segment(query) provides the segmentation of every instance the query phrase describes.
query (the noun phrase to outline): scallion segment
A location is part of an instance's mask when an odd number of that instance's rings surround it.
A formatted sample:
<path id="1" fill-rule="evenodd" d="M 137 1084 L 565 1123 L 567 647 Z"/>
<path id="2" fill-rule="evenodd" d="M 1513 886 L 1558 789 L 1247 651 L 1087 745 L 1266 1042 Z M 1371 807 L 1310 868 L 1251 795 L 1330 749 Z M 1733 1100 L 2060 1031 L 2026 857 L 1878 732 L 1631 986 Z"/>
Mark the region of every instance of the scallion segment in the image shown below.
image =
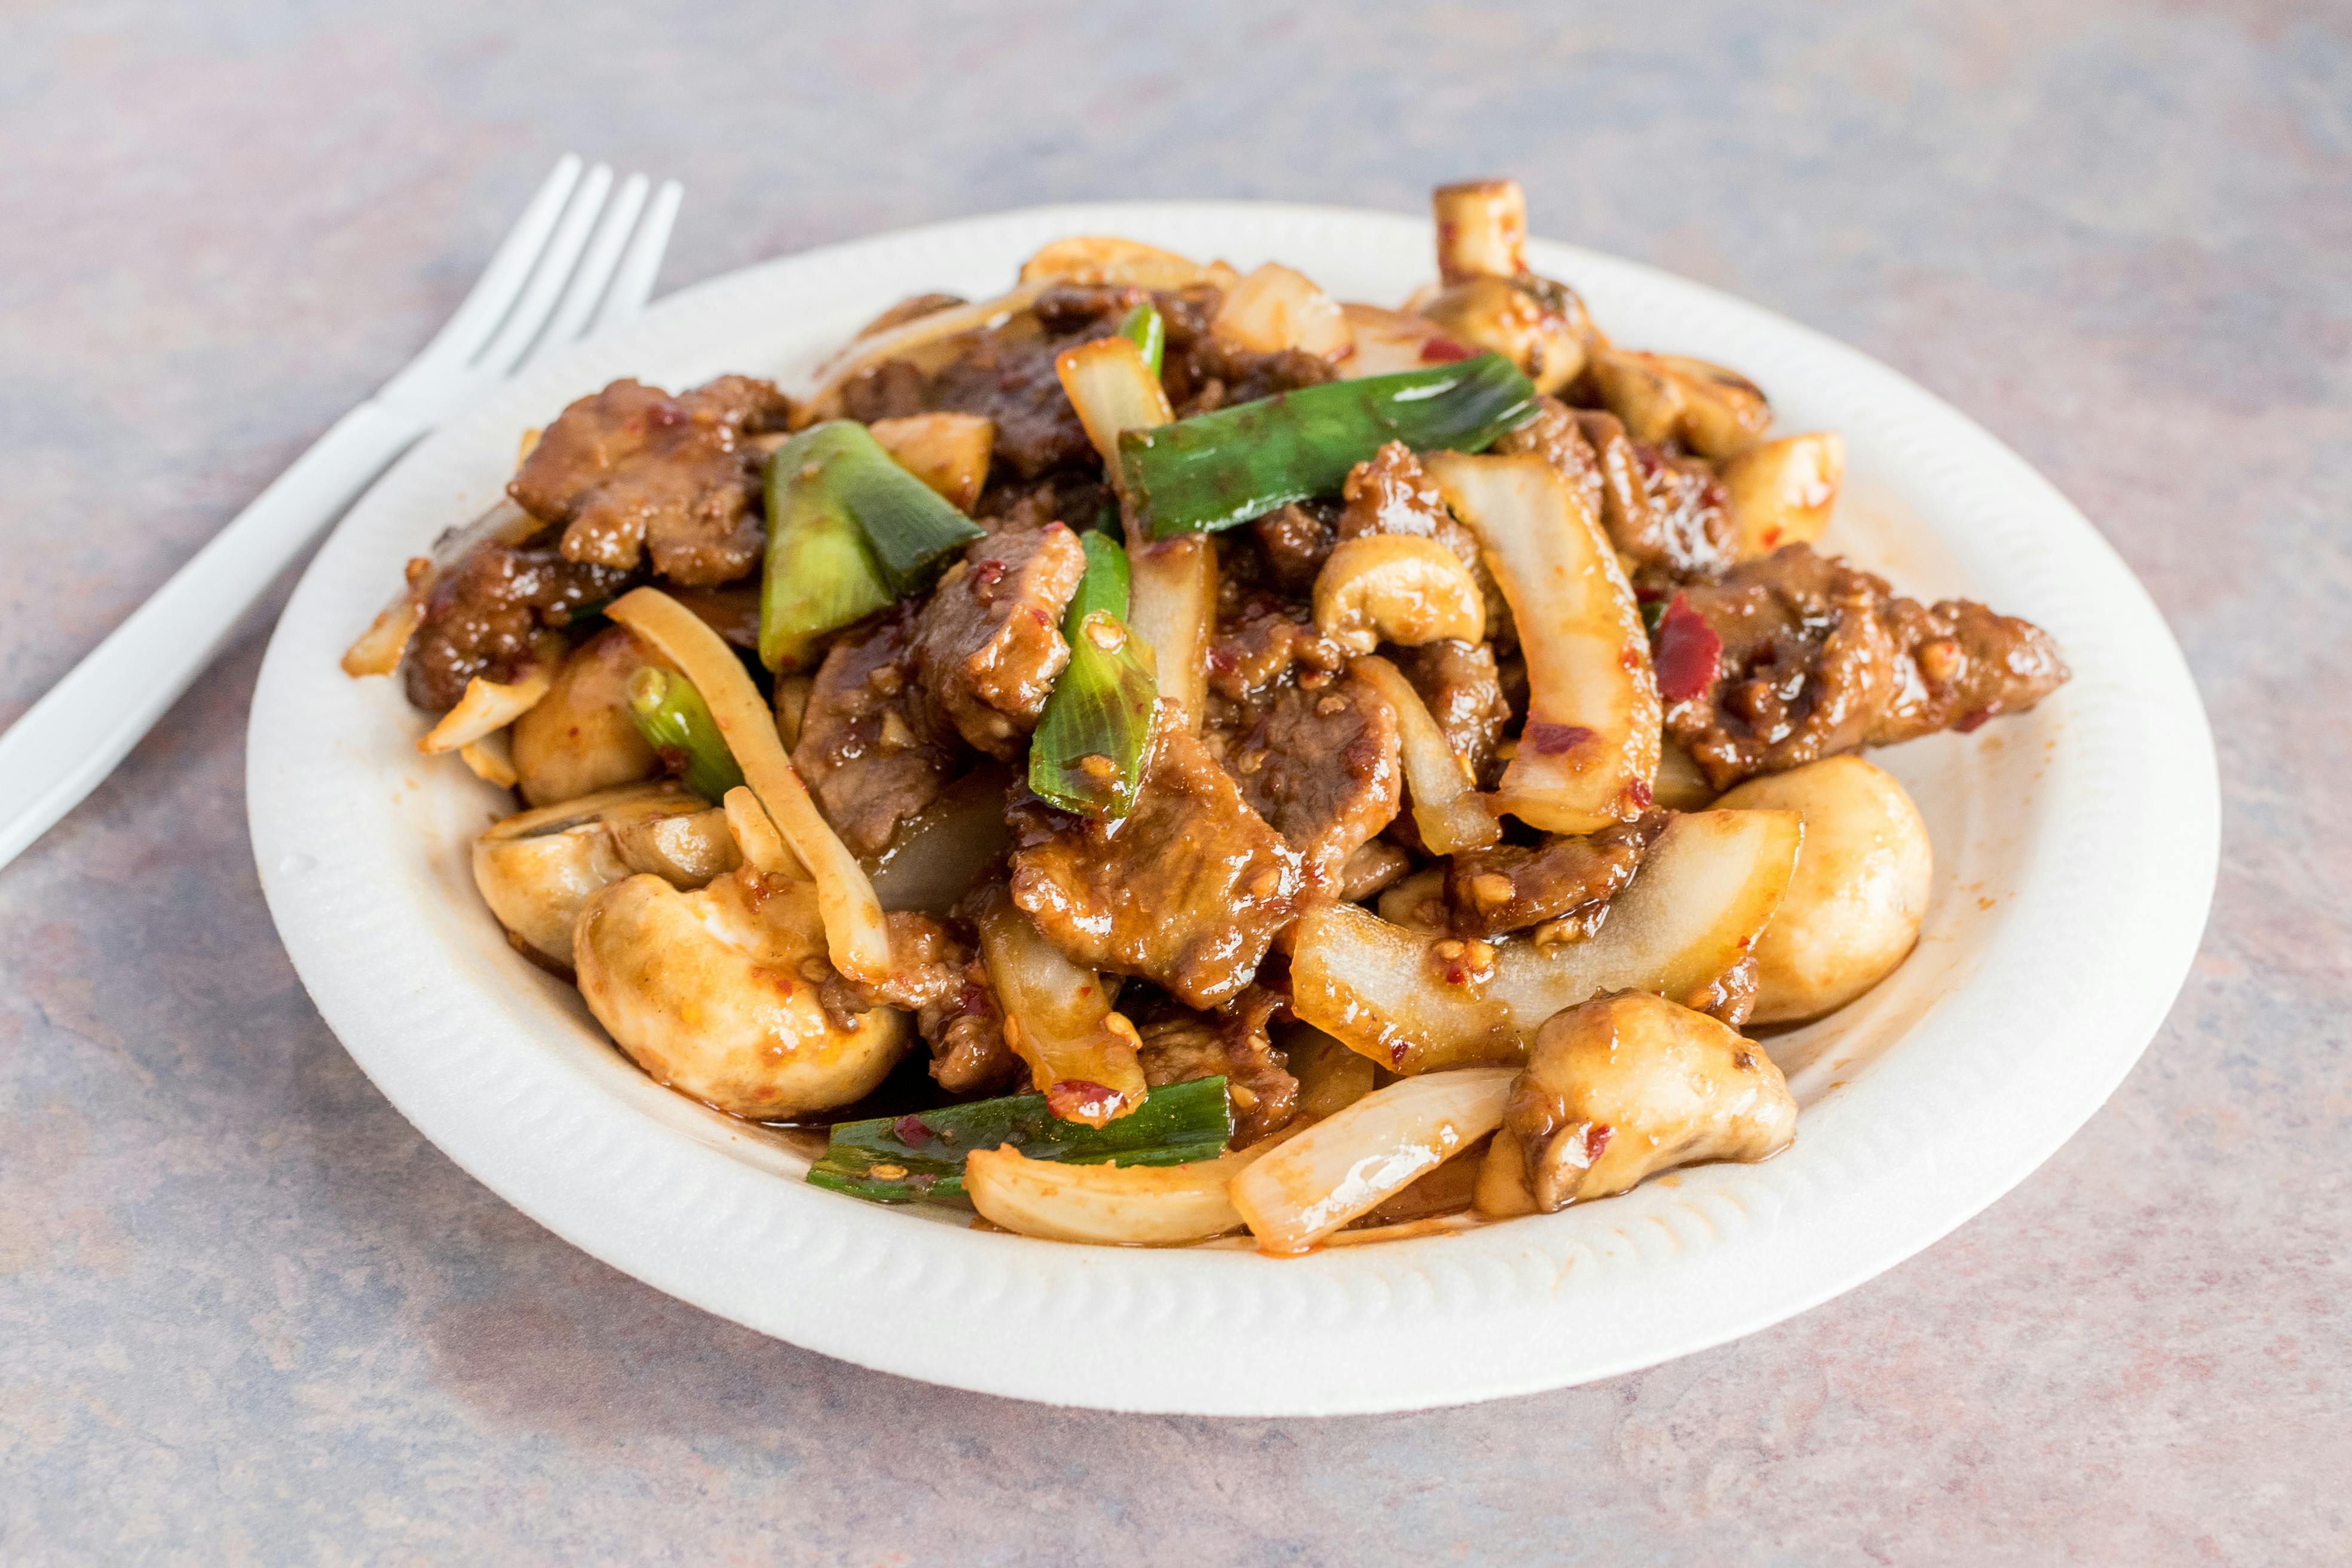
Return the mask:
<path id="1" fill-rule="evenodd" d="M 648 665 L 633 672 L 625 689 L 630 715 L 642 738 L 677 773 L 688 789 L 716 805 L 730 790 L 744 784 L 744 777 L 700 694 L 689 680 L 672 671 Z"/>
<path id="2" fill-rule="evenodd" d="M 797 668 L 806 662 L 816 639 L 904 596 L 927 590 L 952 552 L 985 532 L 890 457 L 864 426 L 849 421 L 830 421 L 800 433 L 772 455 L 767 471 L 768 548 L 762 585 L 761 657 L 770 669 Z"/>
<path id="3" fill-rule="evenodd" d="M 964 1158 L 974 1150 L 1014 1146 L 1029 1158 L 1075 1163 L 1172 1165 L 1216 1157 L 1232 1136 L 1233 1121 L 1225 1079 L 1217 1076 L 1150 1089 L 1139 1109 L 1098 1129 L 1051 1116 L 1044 1094 L 1024 1094 L 940 1108 L 911 1115 L 835 1124 L 826 1151 L 807 1173 L 810 1184 L 877 1202 L 901 1202 L 962 1198 Z"/>
<path id="4" fill-rule="evenodd" d="M 1049 697 L 1030 749 L 1029 786 L 1039 796 L 1069 811 L 1102 819 L 1123 818 L 1133 806 L 1147 757 L 1158 694 L 1150 651 L 1128 626 L 1129 574 L 1125 550 L 1109 533 L 1089 532 L 1080 536 L 1087 559 L 1087 570 L 1066 613 L 1063 629 L 1072 656 Z"/>
<path id="5" fill-rule="evenodd" d="M 1135 306 L 1122 320 L 1118 328 L 1119 334 L 1136 343 L 1152 374 L 1156 376 L 1161 374 L 1163 366 L 1165 337 L 1165 321 L 1149 300 Z"/>
<path id="6" fill-rule="evenodd" d="M 758 653 L 762 664 L 774 672 L 799 670 L 814 665 L 818 639 L 890 605 L 895 599 L 863 531 L 824 478 L 824 467 L 792 458 L 799 438 L 772 455 L 766 476 L 766 505 L 769 529 L 761 585 Z"/>
<path id="7" fill-rule="evenodd" d="M 1392 439 L 1419 451 L 1441 448 L 1476 452 L 1533 416 L 1536 393 L 1528 378 L 1502 356 L 1487 353 L 1423 370 L 1328 383 L 1147 429 L 1129 429 L 1119 437 L 1122 490 L 1131 513 L 1148 536 L 1160 539 L 1234 526 L 1291 502 L 1338 493 L 1349 471 Z"/>

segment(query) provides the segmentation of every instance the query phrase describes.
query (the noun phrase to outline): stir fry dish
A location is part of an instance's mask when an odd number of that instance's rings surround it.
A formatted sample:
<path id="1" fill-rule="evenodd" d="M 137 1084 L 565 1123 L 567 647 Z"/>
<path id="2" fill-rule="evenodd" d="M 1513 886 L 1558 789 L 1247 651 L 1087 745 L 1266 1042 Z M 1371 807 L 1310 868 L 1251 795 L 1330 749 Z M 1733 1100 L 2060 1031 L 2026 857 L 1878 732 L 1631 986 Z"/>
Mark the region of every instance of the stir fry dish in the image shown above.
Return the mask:
<path id="1" fill-rule="evenodd" d="M 794 395 L 742 374 L 677 393 L 618 380 L 526 436 L 506 504 L 444 539 L 343 661 L 352 675 L 396 675 L 432 724 L 418 743 L 520 797 L 471 847 L 478 889 L 517 950 L 572 983 L 615 1046 L 657 1082 L 747 1121 L 826 1130 L 808 1181 L 856 1199 L 964 1206 L 1003 1230 L 1070 1241 L 1167 1246 L 1243 1233 L 1268 1255 L 1541 1212 L 1621 1194 L 1674 1165 L 1771 1158 L 1792 1142 L 1798 1110 L 1769 1053 L 1743 1029 L 1819 1018 L 1871 989 L 1914 947 L 1929 892 L 1932 848 L 1913 801 L 1861 752 L 2029 709 L 2068 678 L 2042 630 L 1964 599 L 1923 604 L 1816 545 L 1832 518 L 1845 457 L 1835 432 L 1777 433 L 1764 390 L 1729 368 L 1614 345 L 1569 285 L 1527 269 L 1520 188 L 1490 180 L 1436 192 L 1437 279 L 1398 308 L 1341 301 L 1278 263 L 1244 273 L 1117 237 L 1049 244 L 992 300 L 928 294 L 890 307 Z"/>

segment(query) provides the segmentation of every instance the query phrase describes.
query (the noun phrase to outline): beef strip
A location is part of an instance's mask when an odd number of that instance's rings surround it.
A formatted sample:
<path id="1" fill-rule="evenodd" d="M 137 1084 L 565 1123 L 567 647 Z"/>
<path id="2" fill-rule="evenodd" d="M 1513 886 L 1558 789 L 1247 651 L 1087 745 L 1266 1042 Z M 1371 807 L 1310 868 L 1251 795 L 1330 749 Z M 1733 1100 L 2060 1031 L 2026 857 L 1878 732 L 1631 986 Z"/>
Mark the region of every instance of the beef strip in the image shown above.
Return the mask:
<path id="1" fill-rule="evenodd" d="M 1535 452 L 1552 465 L 1581 496 L 1633 573 L 1679 582 L 1710 576 L 1727 564 L 1732 525 L 1727 495 L 1706 463 L 1672 457 L 1630 439 L 1617 416 L 1602 411 L 1572 409 L 1555 398 L 1544 397 L 1535 418 L 1496 441 L 1497 452 Z"/>
<path id="2" fill-rule="evenodd" d="M 950 568 L 919 614 L 915 625 L 915 667 L 924 685 L 967 742 L 1003 761 L 1016 757 L 1070 655 L 1059 624 L 1085 571 L 1086 552 L 1072 530 L 1055 522 L 1041 529 L 1004 530 L 973 544 L 964 560 Z"/>
<path id="3" fill-rule="evenodd" d="M 1270 1017 L 1286 1005 L 1280 992 L 1254 984 L 1223 1009 L 1206 1014 L 1169 1001 L 1139 1009 L 1135 1020 L 1140 1042 L 1138 1054 L 1149 1086 L 1154 1087 L 1224 1076 L 1235 1121 L 1231 1147 L 1240 1150 L 1259 1142 L 1289 1122 L 1296 1108 L 1299 1085 L 1288 1071 L 1286 1053 L 1272 1044 L 1267 1026 Z"/>
<path id="4" fill-rule="evenodd" d="M 1336 509 L 1327 502 L 1312 501 L 1304 504 L 1293 503 L 1255 520 L 1251 526 L 1266 581 L 1290 594 L 1303 595 L 1310 591 L 1336 541 Z"/>
<path id="5" fill-rule="evenodd" d="M 1243 799 L 1299 852 L 1308 888 L 1338 894 L 1341 869 L 1350 854 L 1379 834 L 1400 812 L 1402 784 L 1399 733 L 1395 710 L 1371 684 L 1351 675 L 1312 689 L 1290 685 L 1244 710 L 1246 720 L 1211 746 L 1238 783 Z"/>
<path id="6" fill-rule="evenodd" d="M 1059 468 L 1099 462 L 1058 380 L 1054 360 L 1063 348 L 1112 333 L 1127 310 L 1146 296 L 1133 288 L 1064 285 L 1049 288 L 1029 310 L 997 327 L 966 333 L 945 346 L 948 357 L 929 369 L 904 358 L 886 362 L 855 375 L 843 388 L 844 409 L 851 417 L 866 422 L 932 411 L 957 411 L 986 416 L 996 425 L 992 460 L 1020 479 L 1033 479 Z"/>
<path id="7" fill-rule="evenodd" d="M 1631 823 L 1614 825 L 1591 835 L 1549 837 L 1537 847 L 1506 845 L 1454 854 L 1447 867 L 1444 884 L 1449 927 L 1459 935 L 1486 937 L 1538 925 L 1611 899 L 1632 879 L 1644 853 L 1667 822 L 1667 814 L 1653 812 Z"/>
<path id="8" fill-rule="evenodd" d="M 1276 933 L 1295 918 L 1304 879 L 1299 854 L 1245 804 L 1234 780 L 1165 707 L 1136 805 L 1126 819 L 1109 824 L 1060 811 L 1020 789 L 1008 814 L 1016 847 L 1012 862 L 1011 896 L 1058 949 L 1083 966 L 1149 978 L 1195 1007 L 1212 1007 L 1239 994 L 1252 978 Z"/>
<path id="9" fill-rule="evenodd" d="M 911 612 L 903 610 L 864 635 L 847 637 L 830 649 L 812 685 L 792 759 L 831 823 L 855 854 L 872 857 L 887 847 L 898 825 L 931 804 L 955 774 L 964 750 L 955 731 L 915 677 Z"/>
<path id="10" fill-rule="evenodd" d="M 850 988 L 856 1005 L 894 1006 L 914 1013 L 918 1029 L 931 1051 L 930 1076 L 950 1093 L 962 1094 L 1005 1089 L 1022 1066 L 1003 1037 L 1003 1017 L 973 942 L 964 931 L 927 914 L 896 910 L 887 917 L 892 964 L 890 974 L 879 984 Z"/>
<path id="11" fill-rule="evenodd" d="M 627 378 L 573 403 L 549 426 L 508 488 L 512 498 L 532 515 L 565 527 L 561 551 L 566 560 L 625 571 L 635 569 L 648 550 L 656 574 L 687 586 L 708 586 L 740 578 L 759 563 L 763 534 L 752 507 L 761 455 L 743 436 L 782 426 L 789 413 L 786 398 L 768 382 L 730 374 L 676 397 Z"/>
<path id="12" fill-rule="evenodd" d="M 1659 623 L 1654 653 L 1669 733 L 1696 758 L 1716 788 L 1864 746 L 1894 743 L 1951 727 L 1969 730 L 1993 715 L 2029 709 L 2069 678 L 2056 646 L 2042 629 L 1970 601 L 1947 600 L 1929 606 L 1895 595 L 1886 581 L 1793 543 L 1763 559 L 1739 564 L 1715 582 L 1691 584 L 1677 594 Z"/>
<path id="13" fill-rule="evenodd" d="M 1166 331 L 1162 380 L 1172 406 L 1181 418 L 1328 382 L 1337 374 L 1330 363 L 1320 357 L 1297 351 L 1261 353 L 1241 349 L 1213 336 L 1209 327 L 1223 299 L 1222 291 L 1208 285 L 1154 294 Z"/>
<path id="14" fill-rule="evenodd" d="M 1247 706 L 1292 683 L 1326 684 L 1348 663 L 1348 654 L 1316 632 L 1307 606 L 1278 595 L 1244 591 L 1229 605 L 1222 604 L 1206 659 L 1212 722 L 1232 729 L 1239 722 L 1227 705 Z"/>
<path id="15" fill-rule="evenodd" d="M 1504 691 L 1502 674 L 1490 646 L 1448 638 L 1414 647 L 1391 648 L 1387 654 L 1413 686 L 1453 749 L 1466 762 L 1481 787 L 1491 788 L 1499 770 L 1497 749 L 1515 715 Z"/>
<path id="16" fill-rule="evenodd" d="M 1410 448 L 1394 440 L 1381 447 L 1373 458 L 1355 466 L 1343 483 L 1344 508 L 1336 522 L 1337 539 L 1343 541 L 1375 532 L 1434 538 L 1459 557 L 1483 581 L 1486 575 L 1475 534 L 1451 513 L 1436 483 L 1429 478 Z"/>
<path id="17" fill-rule="evenodd" d="M 1097 468 L 1064 469 L 1031 479 L 994 473 L 974 507 L 973 521 L 991 532 L 1010 529 L 1034 529 L 1058 521 L 1077 531 L 1107 523 L 1116 534 L 1119 519 L 1117 499 Z"/>
<path id="18" fill-rule="evenodd" d="M 419 622 L 405 651 L 402 674 L 408 700 L 427 711 L 446 711 L 459 700 L 468 681 L 476 678 L 505 682 L 545 647 L 552 628 L 563 626 L 583 607 L 605 601 L 620 592 L 631 575 L 624 571 L 568 561 L 551 548 L 490 542 L 478 547 L 438 576 L 426 595 Z"/>

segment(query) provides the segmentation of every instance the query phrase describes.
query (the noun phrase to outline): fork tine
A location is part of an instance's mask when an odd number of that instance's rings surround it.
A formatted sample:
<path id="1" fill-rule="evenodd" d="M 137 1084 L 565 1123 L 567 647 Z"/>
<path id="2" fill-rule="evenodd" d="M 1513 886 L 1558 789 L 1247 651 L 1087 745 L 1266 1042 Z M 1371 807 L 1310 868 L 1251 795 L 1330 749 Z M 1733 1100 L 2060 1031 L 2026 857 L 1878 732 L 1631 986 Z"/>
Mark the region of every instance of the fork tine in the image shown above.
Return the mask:
<path id="1" fill-rule="evenodd" d="M 639 315 L 653 289 L 682 197 L 682 185 L 674 180 L 665 182 L 654 197 L 651 207 L 632 241 L 591 331 L 600 331 Z"/>
<path id="2" fill-rule="evenodd" d="M 611 166 L 601 163 L 593 166 L 582 182 L 509 317 L 472 366 L 477 374 L 499 375 L 511 369 L 538 337 L 561 296 L 585 246 L 613 181 Z"/>
<path id="3" fill-rule="evenodd" d="M 528 358 L 566 346 L 581 336 L 622 258 L 623 247 L 645 206 L 651 183 L 644 174 L 633 174 L 624 183 L 615 200 L 607 208 L 555 313 Z"/>
<path id="4" fill-rule="evenodd" d="M 420 363 L 446 355 L 459 364 L 471 359 L 509 311 L 555 226 L 580 176 L 583 164 L 578 155 L 567 153 L 556 163 L 460 306 L 418 357 Z"/>

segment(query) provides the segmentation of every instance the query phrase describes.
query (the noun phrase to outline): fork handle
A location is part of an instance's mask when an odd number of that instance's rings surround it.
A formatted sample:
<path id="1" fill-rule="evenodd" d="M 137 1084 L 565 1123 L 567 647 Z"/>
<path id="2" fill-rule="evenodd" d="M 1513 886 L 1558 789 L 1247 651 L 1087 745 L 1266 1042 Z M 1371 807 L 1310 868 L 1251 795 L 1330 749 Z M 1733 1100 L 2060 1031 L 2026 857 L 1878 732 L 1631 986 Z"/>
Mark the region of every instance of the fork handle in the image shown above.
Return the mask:
<path id="1" fill-rule="evenodd" d="M 425 427 L 415 418 L 370 400 L 349 412 L 0 737 L 0 865 L 5 865 L 61 818 L 102 781 L 205 668 L 245 613 L 299 555 Z"/>

